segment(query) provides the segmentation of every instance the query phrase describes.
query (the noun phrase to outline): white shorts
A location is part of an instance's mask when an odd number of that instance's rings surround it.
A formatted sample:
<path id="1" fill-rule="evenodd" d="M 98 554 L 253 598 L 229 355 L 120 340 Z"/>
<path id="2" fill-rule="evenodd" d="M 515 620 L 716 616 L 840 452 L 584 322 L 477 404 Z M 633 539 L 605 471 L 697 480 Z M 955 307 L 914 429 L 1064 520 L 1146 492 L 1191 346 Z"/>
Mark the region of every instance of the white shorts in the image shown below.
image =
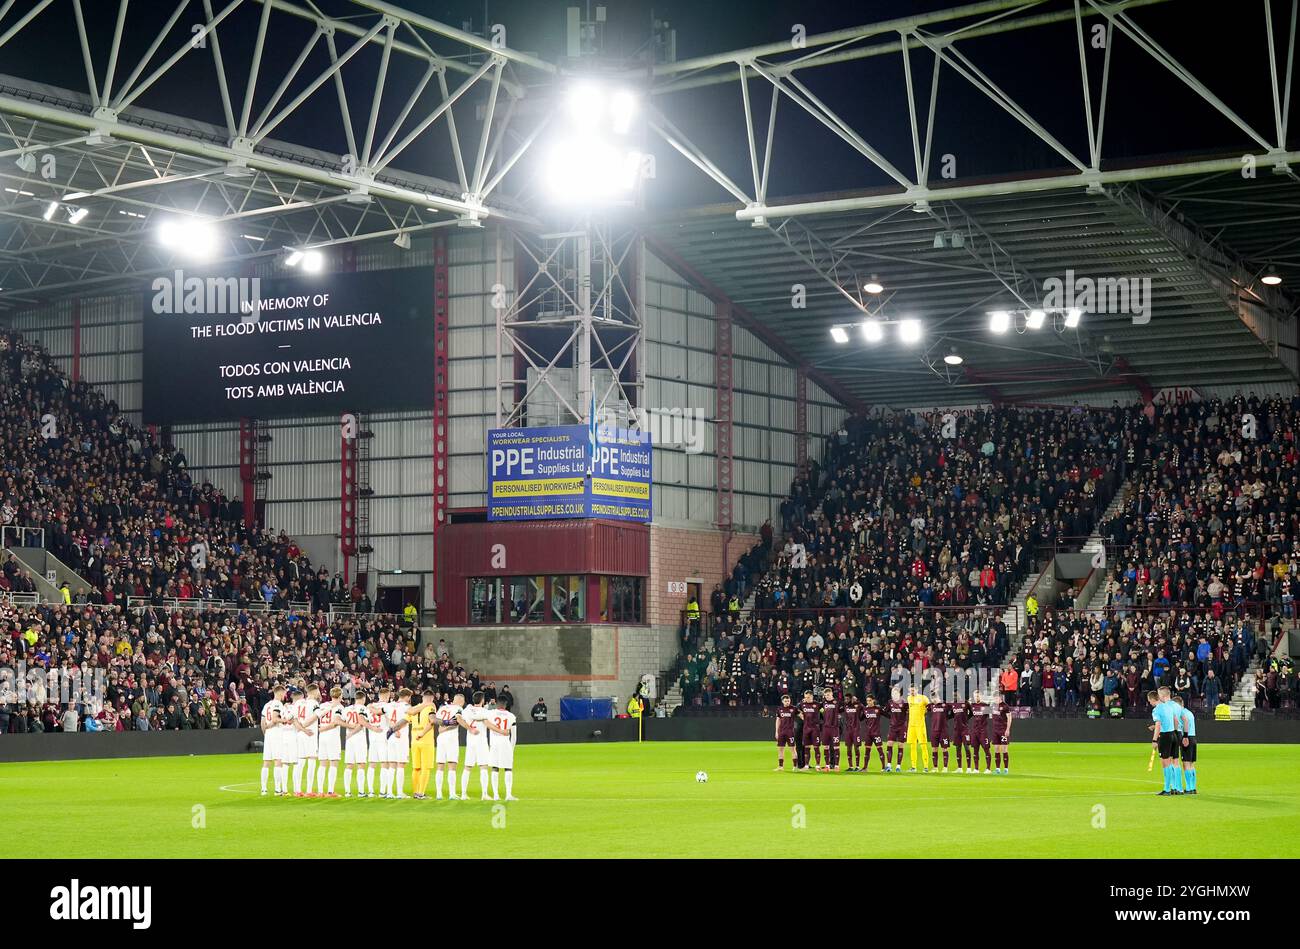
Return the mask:
<path id="1" fill-rule="evenodd" d="M 491 766 L 495 768 L 508 769 L 513 769 L 514 746 L 510 741 L 506 740 L 491 745 Z"/>
<path id="2" fill-rule="evenodd" d="M 387 761 L 391 763 L 398 763 L 403 764 L 408 762 L 410 749 L 408 737 L 408 731 L 405 729 L 387 740 Z"/>
<path id="3" fill-rule="evenodd" d="M 276 760 L 278 756 L 278 731 L 274 728 L 269 729 L 264 729 L 263 746 L 264 744 L 263 759 L 264 762 L 270 762 Z"/>
<path id="4" fill-rule="evenodd" d="M 284 763 L 295 763 L 300 760 L 296 730 L 282 728 L 277 743 L 277 758 Z"/>
<path id="5" fill-rule="evenodd" d="M 299 732 L 296 737 L 297 741 L 297 750 L 299 759 L 313 758 L 317 756 L 318 736 L 314 734 Z"/>
<path id="6" fill-rule="evenodd" d="M 346 741 L 345 764 L 352 765 L 364 765 L 367 761 L 367 744 L 363 733 L 359 733 Z"/>
<path id="7" fill-rule="evenodd" d="M 337 728 L 330 731 L 320 734 L 318 738 L 318 758 L 323 761 L 339 761 L 341 757 L 340 732 Z"/>
<path id="8" fill-rule="evenodd" d="M 388 742 L 383 732 L 369 732 L 368 737 L 368 762 L 372 764 L 381 764 L 389 762 Z"/>
<path id="9" fill-rule="evenodd" d="M 456 764 L 459 759 L 459 738 L 458 731 L 454 729 L 438 735 L 436 741 L 436 764 Z"/>
<path id="10" fill-rule="evenodd" d="M 490 751 L 486 735 L 477 736 L 471 735 L 467 737 L 466 748 L 465 767 L 477 766 L 484 767 L 491 767 Z"/>

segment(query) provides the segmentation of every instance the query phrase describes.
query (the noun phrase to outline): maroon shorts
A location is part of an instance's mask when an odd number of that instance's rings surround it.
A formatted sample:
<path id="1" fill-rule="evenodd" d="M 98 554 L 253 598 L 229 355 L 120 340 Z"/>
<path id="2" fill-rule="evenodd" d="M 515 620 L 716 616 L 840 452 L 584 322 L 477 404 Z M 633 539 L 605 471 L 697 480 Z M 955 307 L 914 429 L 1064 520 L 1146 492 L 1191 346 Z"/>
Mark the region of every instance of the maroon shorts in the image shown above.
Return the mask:
<path id="1" fill-rule="evenodd" d="M 904 743 L 906 740 L 906 725 L 897 727 L 891 726 L 889 729 L 886 741 L 891 742 Z"/>
<path id="2" fill-rule="evenodd" d="M 832 747 L 840 745 L 840 737 L 838 729 L 831 729 L 823 729 L 820 739 L 820 744 L 824 747 Z"/>
<path id="3" fill-rule="evenodd" d="M 776 740 L 778 747 L 795 747 L 795 737 L 792 731 L 788 733 L 781 733 L 777 735 Z"/>
<path id="4" fill-rule="evenodd" d="M 861 740 L 860 729 L 856 728 L 846 728 L 843 733 L 842 740 L 845 744 L 856 745 L 861 744 Z"/>
<path id="5" fill-rule="evenodd" d="M 967 737 L 969 744 L 981 747 L 989 747 L 990 743 L 988 736 L 984 733 L 974 733 Z"/>
<path id="6" fill-rule="evenodd" d="M 806 747 L 816 746 L 820 744 L 819 737 L 819 731 L 805 729 L 802 734 L 802 744 Z"/>
<path id="7" fill-rule="evenodd" d="M 869 745 L 880 746 L 882 742 L 881 736 L 878 730 L 873 732 L 868 732 L 864 739 L 864 743 Z"/>
<path id="8" fill-rule="evenodd" d="M 950 744 L 949 738 L 946 732 L 941 732 L 930 735 L 930 742 L 933 747 L 938 748 L 947 748 Z"/>
<path id="9" fill-rule="evenodd" d="M 959 732 L 955 732 L 952 738 L 952 744 L 955 746 L 967 745 L 971 743 L 970 735 L 964 731 Z"/>
<path id="10" fill-rule="evenodd" d="M 1009 744 L 1009 737 L 1005 733 L 993 735 L 992 744 L 996 746 L 1005 746 Z"/>

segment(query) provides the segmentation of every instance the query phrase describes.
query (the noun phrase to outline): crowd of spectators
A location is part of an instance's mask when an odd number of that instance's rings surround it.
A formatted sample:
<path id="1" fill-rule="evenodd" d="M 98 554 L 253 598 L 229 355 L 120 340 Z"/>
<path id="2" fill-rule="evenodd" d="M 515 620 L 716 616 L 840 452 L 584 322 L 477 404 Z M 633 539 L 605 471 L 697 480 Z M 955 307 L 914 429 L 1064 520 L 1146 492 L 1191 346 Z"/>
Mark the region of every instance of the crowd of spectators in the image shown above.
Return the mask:
<path id="1" fill-rule="evenodd" d="M 1108 606 L 1192 606 L 1212 609 L 1216 618 L 1242 604 L 1270 604 L 1290 619 L 1299 579 L 1295 542 L 1300 536 L 1300 456 L 1296 443 L 1300 409 L 1294 400 L 1240 398 L 1228 403 L 1209 400 L 1154 408 L 1147 456 L 1134 470 L 1129 497 L 1121 510 L 1099 528 L 1117 551 L 1118 563 L 1107 580 Z"/>
<path id="2" fill-rule="evenodd" d="M 1120 411 L 1096 412 L 993 408 L 959 413 L 898 413 L 852 418 L 830 440 L 825 467 L 811 464 L 797 476 L 781 509 L 784 543 L 770 570 L 756 583 L 756 609 L 1005 605 L 1034 564 L 1036 551 L 1086 537 L 1111 498 L 1128 462 L 1128 455 L 1145 437 L 1146 420 Z"/>
<path id="3" fill-rule="evenodd" d="M 446 642 L 428 643 L 417 651 L 413 628 L 395 616 L 224 610 L 196 611 L 176 608 L 101 606 L 87 604 L 23 606 L 0 600 L 0 669 L 14 670 L 15 678 L 0 682 L 0 732 L 67 730 L 161 730 L 252 727 L 258 723 L 260 711 L 278 682 L 318 683 L 324 691 L 337 684 L 349 699 L 359 691 L 371 693 L 380 684 L 432 690 L 448 702 L 454 692 L 482 689 L 495 700 L 498 686 L 453 660 Z M 67 695 L 58 694 L 60 682 L 72 684 Z"/>
<path id="4" fill-rule="evenodd" d="M 861 697 L 872 694 L 883 704 L 903 673 L 916 667 L 970 670 L 998 665 L 1008 649 L 1008 634 L 1002 619 L 991 610 L 937 611 L 887 609 L 831 612 L 800 611 L 795 617 L 754 614 L 713 616 L 696 640 L 689 637 L 680 682 L 684 700 L 688 706 L 733 708 L 776 705 L 787 692 L 797 699 L 804 690 L 831 688 L 841 697 L 848 691 Z"/>
<path id="5" fill-rule="evenodd" d="M 305 601 L 315 610 L 352 602 L 364 609 L 361 590 L 348 589 L 340 576 L 313 569 L 307 557 L 288 536 L 245 527 L 242 504 L 211 484 L 192 480 L 183 451 L 163 444 L 153 433 L 131 426 L 114 403 L 89 384 L 70 382 L 41 348 L 15 334 L 0 334 L 0 525 L 9 528 L 6 545 L 41 545 L 85 580 L 89 586 L 68 591 L 75 602 L 125 605 L 134 597 L 158 604 L 168 599 L 217 600 L 244 607 L 255 602 L 280 611 Z M 3 583 L 15 584 L 6 563 Z"/>
<path id="6" fill-rule="evenodd" d="M 38 583 L 19 558 L 5 554 L 0 570 L 0 732 L 225 728 L 254 726 L 274 684 L 292 681 L 342 686 L 349 697 L 382 681 L 449 694 L 456 690 L 482 688 L 495 696 L 496 686 L 452 661 L 446 649 L 430 645 L 416 654 L 412 619 L 372 614 L 365 593 L 314 567 L 292 538 L 245 527 L 242 506 L 209 483 L 192 480 L 184 454 L 126 421 L 117 406 L 88 384 L 68 381 L 43 349 L 15 334 L 0 332 L 0 521 L 7 546 L 42 546 L 86 580 L 84 588 L 63 588 L 63 604 L 27 604 Z"/>
<path id="7" fill-rule="evenodd" d="M 1074 713 L 1138 707 L 1153 685 L 1170 684 L 1200 708 L 1228 701 L 1253 657 L 1267 655 L 1277 629 L 1271 614 L 1292 618 L 1297 571 L 1294 538 L 1300 537 L 1300 487 L 1295 440 L 1300 403 L 1240 398 L 1229 403 L 1199 402 L 1095 410 L 993 408 L 963 413 L 894 413 L 852 418 L 829 442 L 824 466 L 812 461 L 799 471 L 781 508 L 782 536 L 775 546 L 766 536 L 759 570 L 745 573 L 754 594 L 753 613 L 714 597 L 709 622 L 684 624 L 686 656 L 679 680 L 687 706 L 774 705 L 781 694 L 826 685 L 885 698 L 898 666 L 999 666 L 1008 647 L 1000 613 L 1021 582 L 1057 551 L 1075 549 L 1095 529 L 1120 553 L 1106 580 L 1107 609 L 1100 613 L 1046 609 L 1030 618 L 1026 635 L 999 683 L 1014 703 Z M 1274 691 L 1260 676 L 1261 705 L 1279 708 L 1295 691 L 1286 665 L 1276 671 Z M 1127 494 L 1117 513 L 1103 521 L 1101 514 L 1127 479 Z"/>
<path id="8" fill-rule="evenodd" d="M 1272 640 L 1270 629 L 1254 617 L 1231 614 L 1218 618 L 1205 609 L 1136 610 L 1120 608 L 1094 612 L 1063 610 L 1043 613 L 1032 619 L 1011 666 L 1016 704 L 1078 713 L 1096 709 L 1110 715 L 1112 709 L 1142 714 L 1148 691 L 1166 685 L 1184 697 L 1190 707 L 1213 711 L 1220 703 L 1228 703 L 1253 658 L 1267 656 Z"/>

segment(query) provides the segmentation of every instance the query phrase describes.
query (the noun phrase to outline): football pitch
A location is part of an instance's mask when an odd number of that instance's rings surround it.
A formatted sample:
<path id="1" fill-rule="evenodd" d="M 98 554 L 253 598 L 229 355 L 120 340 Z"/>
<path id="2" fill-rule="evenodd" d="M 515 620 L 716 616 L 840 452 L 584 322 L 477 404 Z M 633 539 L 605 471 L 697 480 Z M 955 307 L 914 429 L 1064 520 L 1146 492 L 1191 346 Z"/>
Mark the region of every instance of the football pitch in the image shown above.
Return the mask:
<path id="1" fill-rule="evenodd" d="M 1159 798 L 1160 764 L 1147 773 L 1147 744 L 1013 743 L 1012 774 L 882 774 L 874 755 L 870 774 L 774 773 L 775 749 L 770 743 L 654 742 L 519 747 L 514 791 L 520 801 L 498 805 L 480 802 L 477 774 L 470 781 L 470 801 L 300 799 L 259 796 L 260 757 L 243 755 L 0 764 L 0 810 L 9 831 L 0 836 L 0 858 L 139 857 L 647 857 L 1190 857 L 1300 857 L 1300 745 L 1204 745 L 1200 750 L 1198 797 Z"/>

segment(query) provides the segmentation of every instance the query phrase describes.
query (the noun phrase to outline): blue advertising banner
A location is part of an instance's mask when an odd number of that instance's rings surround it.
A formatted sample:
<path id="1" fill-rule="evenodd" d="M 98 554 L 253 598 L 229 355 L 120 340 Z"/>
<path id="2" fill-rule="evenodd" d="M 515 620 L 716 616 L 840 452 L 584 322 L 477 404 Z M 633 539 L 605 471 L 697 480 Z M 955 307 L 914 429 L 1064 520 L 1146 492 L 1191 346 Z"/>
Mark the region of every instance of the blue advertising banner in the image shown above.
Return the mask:
<path id="1" fill-rule="evenodd" d="M 597 443 L 588 492 L 590 516 L 650 523 L 652 517 L 651 492 L 653 451 L 648 433 L 635 429 L 600 428 L 597 432 Z"/>
<path id="2" fill-rule="evenodd" d="M 487 441 L 489 520 L 523 520 L 594 517 L 650 523 L 652 516 L 651 482 L 653 454 L 649 434 L 638 430 L 598 428 L 594 452 L 587 426 L 561 426 L 542 428 L 520 428 L 489 430 Z"/>

